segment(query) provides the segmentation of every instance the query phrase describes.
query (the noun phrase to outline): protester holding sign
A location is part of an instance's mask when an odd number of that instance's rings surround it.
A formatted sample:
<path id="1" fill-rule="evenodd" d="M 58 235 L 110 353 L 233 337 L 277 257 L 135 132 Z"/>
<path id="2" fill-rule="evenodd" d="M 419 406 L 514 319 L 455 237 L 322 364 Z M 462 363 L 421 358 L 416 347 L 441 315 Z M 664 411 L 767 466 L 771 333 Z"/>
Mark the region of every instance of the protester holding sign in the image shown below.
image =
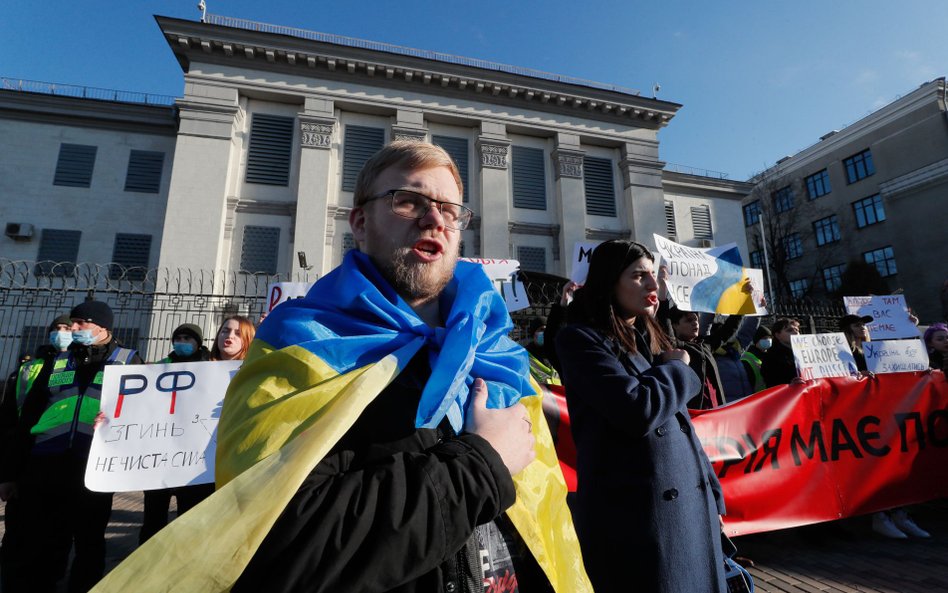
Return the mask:
<path id="1" fill-rule="evenodd" d="M 561 290 L 561 297 L 559 301 L 552 303 L 546 326 L 544 332 L 544 348 L 546 357 L 550 362 L 551 366 L 559 373 L 561 373 L 561 368 L 556 350 L 555 342 L 556 336 L 560 329 L 565 325 L 567 308 L 572 301 L 574 293 L 583 285 L 571 280 L 565 284 Z M 583 277 L 585 280 L 585 272 Z"/>
<path id="2" fill-rule="evenodd" d="M 206 496 L 206 487 L 203 485 L 174 488 L 161 488 L 144 492 L 142 525 L 139 535 L 139 543 L 143 543 L 167 525 L 171 497 L 175 496 L 178 516 L 183 514 Z M 160 361 L 159 364 L 209 361 L 212 353 L 203 345 L 203 330 L 195 324 L 186 323 L 177 327 L 172 334 L 172 350 L 167 357 Z"/>
<path id="3" fill-rule="evenodd" d="M 797 373 L 791 345 L 792 335 L 800 335 L 800 322 L 794 319 L 784 317 L 777 319 L 771 328 L 774 340 L 771 347 L 761 358 L 761 373 L 767 387 L 792 383 L 797 377 Z"/>
<path id="4" fill-rule="evenodd" d="M 255 335 L 256 329 L 252 321 L 246 317 L 238 315 L 232 315 L 224 320 L 216 335 L 215 341 L 211 351 L 211 360 L 243 360 Z"/>
<path id="5" fill-rule="evenodd" d="M 948 326 L 944 323 L 935 323 L 928 327 L 924 334 L 924 340 L 929 356 L 930 364 L 931 368 L 938 369 L 948 372 Z"/>
<path id="6" fill-rule="evenodd" d="M 646 247 L 636 242 L 616 240 L 600 244 L 592 255 L 588 277 L 569 308 L 569 325 L 559 332 L 557 343 L 577 454 L 577 491 L 573 514 L 588 574 L 597 593 L 639 590 L 655 593 L 726 592 L 719 515 L 725 512 L 720 486 L 691 424 L 686 403 L 702 387 L 685 350 L 675 349 L 654 318 L 659 302 L 653 257 Z"/>
<path id="7" fill-rule="evenodd" d="M 863 348 L 863 343 L 871 341 L 867 324 L 874 322 L 872 317 L 867 315 L 863 316 L 849 314 L 842 317 L 839 322 L 839 328 L 845 334 L 855 360 L 858 371 L 862 373 L 868 373 L 865 354 Z"/>

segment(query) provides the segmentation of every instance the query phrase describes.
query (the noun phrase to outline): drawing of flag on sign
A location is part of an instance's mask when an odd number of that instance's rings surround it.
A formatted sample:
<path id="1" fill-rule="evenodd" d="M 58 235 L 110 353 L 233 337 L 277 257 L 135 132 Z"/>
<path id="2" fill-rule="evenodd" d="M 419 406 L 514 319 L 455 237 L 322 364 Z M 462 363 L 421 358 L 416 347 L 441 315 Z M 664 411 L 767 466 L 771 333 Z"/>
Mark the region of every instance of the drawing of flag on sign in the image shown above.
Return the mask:
<path id="1" fill-rule="evenodd" d="M 654 237 L 657 249 L 662 258 L 661 265 L 667 266 L 669 274 L 667 282 L 669 292 L 676 305 L 683 310 L 730 314 L 758 315 L 767 313 L 762 304 L 762 274 L 760 270 L 744 268 L 739 250 L 735 243 L 704 249 L 690 247 L 673 242 L 655 233 Z"/>

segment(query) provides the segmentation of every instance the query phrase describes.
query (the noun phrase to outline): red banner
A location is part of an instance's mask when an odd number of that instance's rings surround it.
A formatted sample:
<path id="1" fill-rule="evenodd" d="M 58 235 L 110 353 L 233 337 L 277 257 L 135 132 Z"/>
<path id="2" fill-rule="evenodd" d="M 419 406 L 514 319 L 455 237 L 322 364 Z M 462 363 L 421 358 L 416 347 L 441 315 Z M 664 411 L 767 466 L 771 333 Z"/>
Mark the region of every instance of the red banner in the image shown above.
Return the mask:
<path id="1" fill-rule="evenodd" d="M 772 388 L 719 409 L 692 412 L 694 425 L 724 489 L 727 512 L 725 530 L 730 535 L 749 534 L 838 519 L 948 496 L 948 384 L 942 371 L 876 375 L 873 379 L 834 378 Z M 574 446 L 559 421 L 557 428 L 557 449 L 575 455 Z"/>

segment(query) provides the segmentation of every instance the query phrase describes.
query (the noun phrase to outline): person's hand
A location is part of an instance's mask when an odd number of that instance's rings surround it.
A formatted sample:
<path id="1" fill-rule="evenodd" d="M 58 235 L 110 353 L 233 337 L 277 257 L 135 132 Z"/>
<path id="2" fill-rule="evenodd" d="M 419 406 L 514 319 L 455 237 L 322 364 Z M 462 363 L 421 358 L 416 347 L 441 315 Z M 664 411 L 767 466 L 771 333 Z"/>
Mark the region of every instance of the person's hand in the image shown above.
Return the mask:
<path id="1" fill-rule="evenodd" d="M 800 377 L 795 377 L 790 381 L 789 385 L 806 385 L 809 381 Z"/>
<path id="2" fill-rule="evenodd" d="M 675 360 L 680 360 L 686 364 L 690 364 L 690 356 L 688 352 L 682 349 L 673 349 L 661 353 L 658 358 L 660 363 L 666 363 Z"/>
<path id="3" fill-rule="evenodd" d="M 744 278 L 742 284 L 741 289 L 744 294 L 751 294 L 755 290 L 751 280 L 748 276 L 748 278 Z"/>
<path id="4" fill-rule="evenodd" d="M 482 379 L 475 379 L 473 387 L 473 395 L 465 423 L 465 431 L 475 434 L 485 439 L 500 455 L 511 476 L 515 476 L 534 460 L 536 454 L 534 450 L 535 441 L 532 431 L 532 426 L 526 408 L 520 403 L 501 409 L 488 409 L 486 405 L 488 392 L 486 384 Z"/>
<path id="5" fill-rule="evenodd" d="M 859 379 L 875 379 L 876 375 L 870 371 L 866 370 L 858 371 L 856 378 Z"/>
<path id="6" fill-rule="evenodd" d="M 911 307 L 908 311 L 908 319 L 913 325 L 918 326 L 919 324 L 919 319 L 914 313 Z"/>
<path id="7" fill-rule="evenodd" d="M 568 281 L 564 286 L 561 293 L 560 305 L 565 307 L 569 305 L 572 300 L 575 291 L 583 285 L 572 281 Z"/>
<path id="8" fill-rule="evenodd" d="M 13 498 L 17 498 L 17 488 L 15 482 L 4 482 L 0 484 L 0 500 L 5 502 Z"/>
<path id="9" fill-rule="evenodd" d="M 94 419 L 93 430 L 98 430 L 101 426 L 107 422 L 107 419 L 105 413 L 101 411 L 99 411 Z"/>

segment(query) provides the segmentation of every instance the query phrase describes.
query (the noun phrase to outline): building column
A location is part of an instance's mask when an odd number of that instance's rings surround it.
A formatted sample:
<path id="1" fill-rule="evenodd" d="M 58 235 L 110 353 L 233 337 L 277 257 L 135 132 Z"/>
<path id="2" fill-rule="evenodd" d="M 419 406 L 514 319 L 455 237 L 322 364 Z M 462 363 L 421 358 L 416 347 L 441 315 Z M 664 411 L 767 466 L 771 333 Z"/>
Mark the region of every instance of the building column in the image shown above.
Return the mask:
<path id="1" fill-rule="evenodd" d="M 333 101 L 307 97 L 303 111 L 298 114 L 301 149 L 293 243 L 292 270 L 294 276 L 317 276 L 321 276 L 328 272 L 332 264 L 331 246 L 326 241 L 330 225 L 329 199 L 333 174 L 333 139 L 336 126 Z M 302 268 L 299 255 L 302 251 L 305 255 L 307 269 Z"/>
<path id="2" fill-rule="evenodd" d="M 508 228 L 510 206 L 512 198 L 508 170 L 508 158 L 510 142 L 507 137 L 505 125 L 491 122 L 481 122 L 481 134 L 477 137 L 476 145 L 480 158 L 480 245 L 475 247 L 475 252 L 484 258 L 506 259 L 511 257 L 510 248 L 510 236 Z"/>
<path id="3" fill-rule="evenodd" d="M 585 191 L 583 177 L 583 158 L 585 153 L 580 148 L 579 135 L 557 133 L 556 146 L 552 154 L 555 177 L 555 191 L 557 203 L 557 214 L 561 229 L 558 238 L 558 268 L 566 277 L 570 277 L 574 263 L 572 259 L 573 247 L 575 243 L 585 241 L 586 237 Z"/>
<path id="4" fill-rule="evenodd" d="M 627 143 L 622 148 L 622 159 L 619 164 L 623 179 L 623 200 L 625 204 L 629 227 L 632 231 L 632 239 L 654 249 L 654 233 L 663 234 L 665 229 L 664 208 L 664 194 L 662 186 L 662 173 L 665 163 L 657 159 L 657 143 L 654 152 L 632 143 Z"/>
<path id="5" fill-rule="evenodd" d="M 229 247 L 225 239 L 228 209 L 227 200 L 230 178 L 236 168 L 235 154 L 239 147 L 240 132 L 243 127 L 244 113 L 239 107 L 237 90 L 188 83 L 184 97 L 176 101 L 180 122 L 175 147 L 158 266 L 171 269 L 212 270 L 229 268 Z"/>

